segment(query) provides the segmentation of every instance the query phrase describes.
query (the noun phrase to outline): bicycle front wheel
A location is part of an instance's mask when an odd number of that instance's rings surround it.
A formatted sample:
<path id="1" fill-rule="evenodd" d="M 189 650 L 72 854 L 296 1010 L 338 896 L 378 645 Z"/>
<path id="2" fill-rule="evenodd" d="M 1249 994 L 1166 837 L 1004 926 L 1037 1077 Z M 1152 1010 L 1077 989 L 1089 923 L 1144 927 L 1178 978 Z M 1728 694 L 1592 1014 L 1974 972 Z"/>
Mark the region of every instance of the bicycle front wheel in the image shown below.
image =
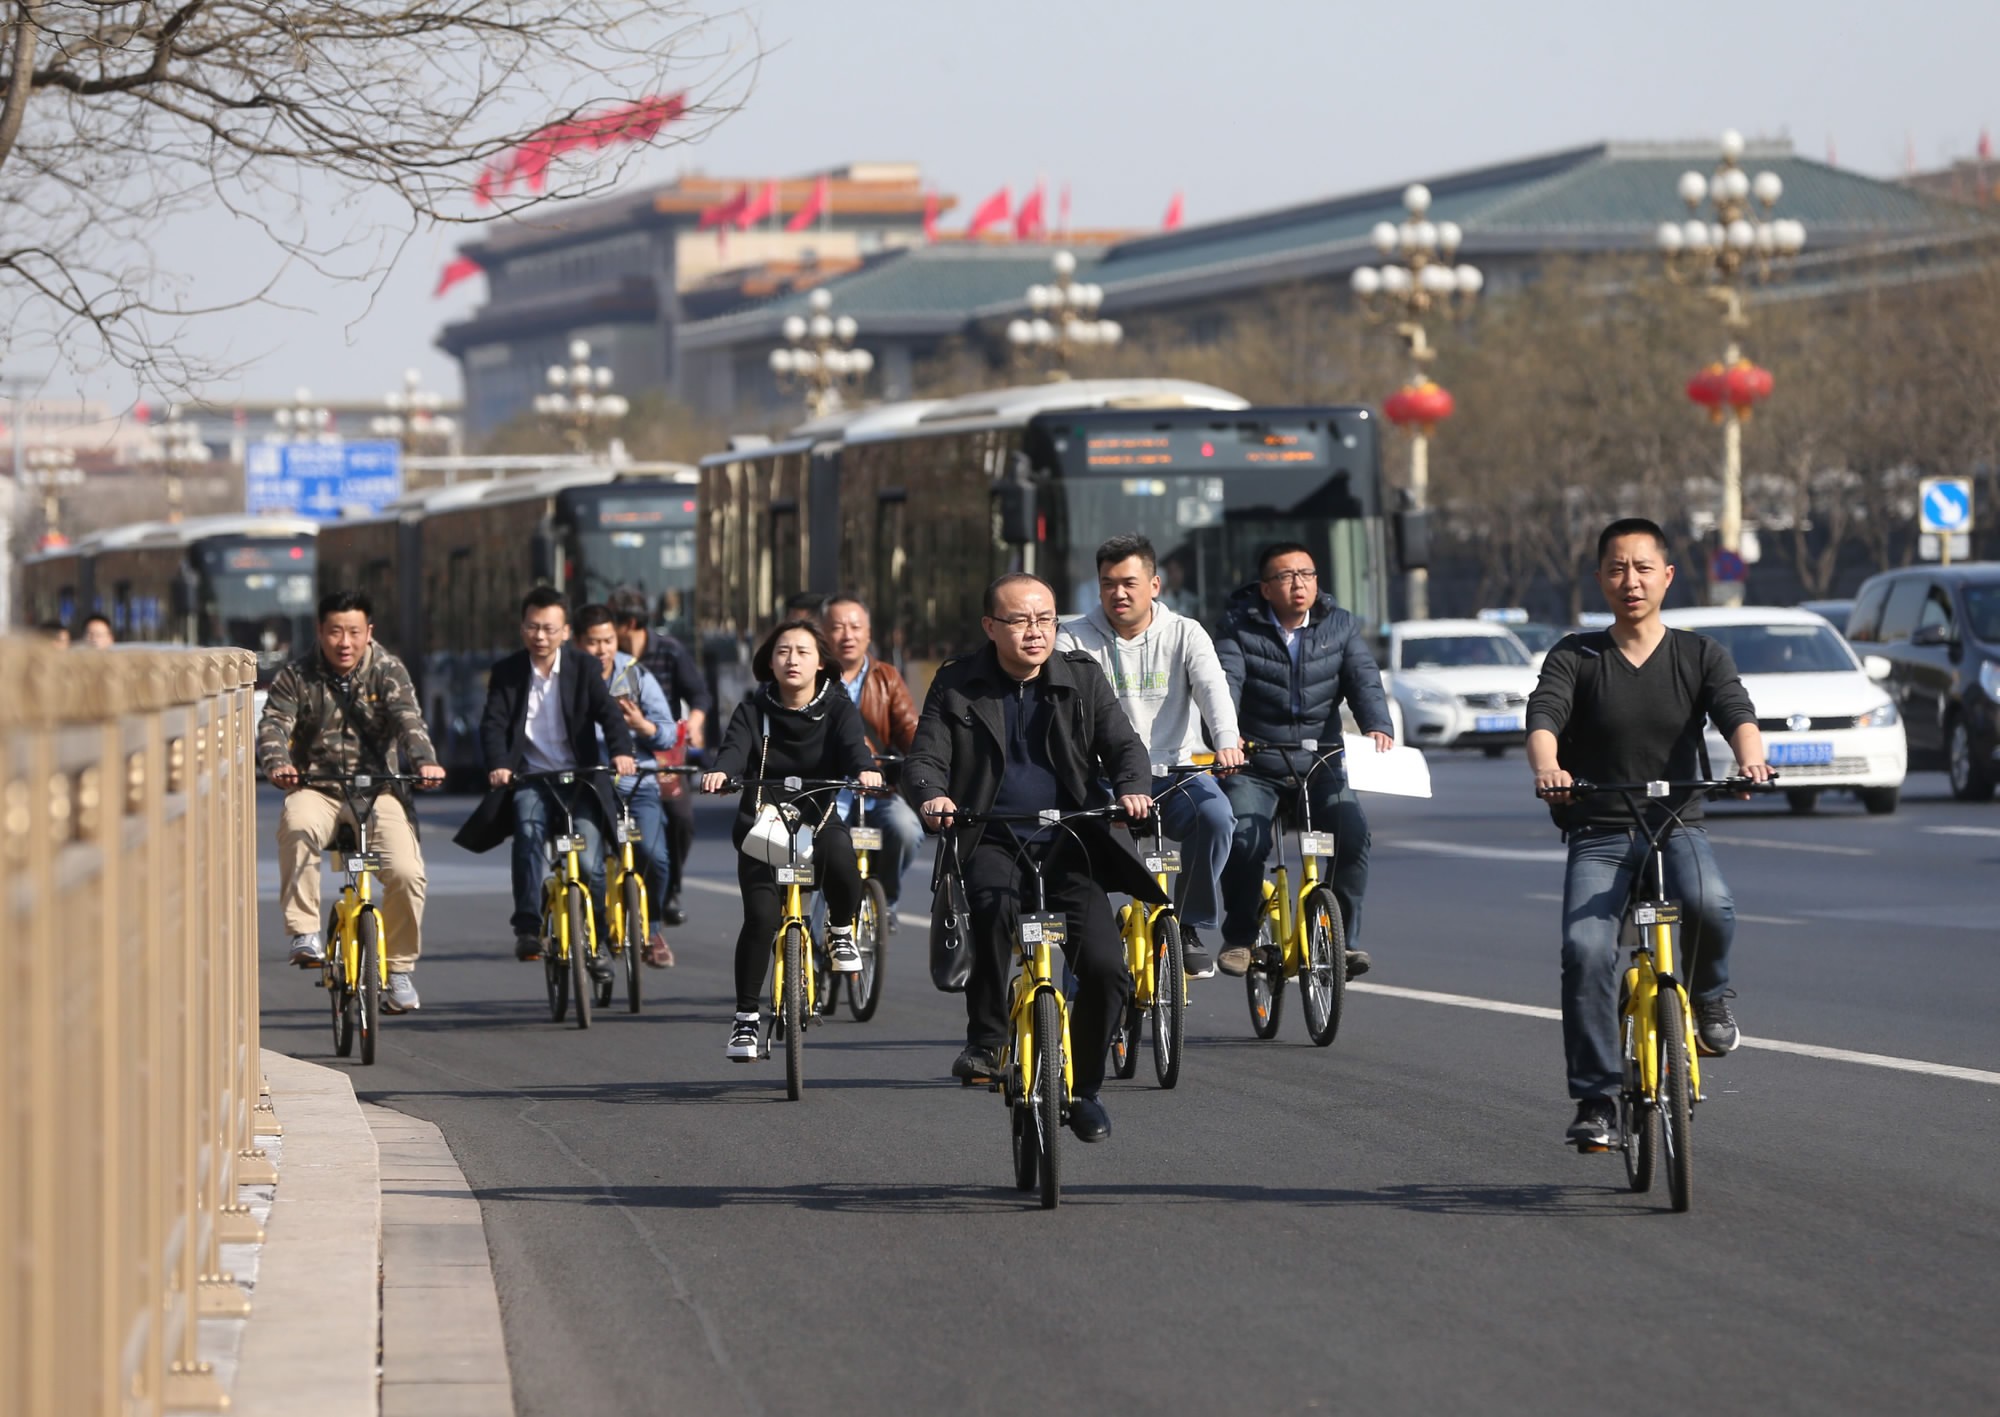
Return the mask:
<path id="1" fill-rule="evenodd" d="M 1177 918 L 1169 914 L 1159 916 L 1154 932 L 1154 988 L 1151 1009 L 1153 1057 L 1158 1085 L 1165 1090 L 1175 1088 L 1180 1074 L 1184 1039 L 1186 987 L 1185 982 L 1185 944 Z"/>
<path id="2" fill-rule="evenodd" d="M 1686 1212 L 1691 1206 L 1692 1166 L 1690 1129 L 1692 1103 L 1685 1017 L 1678 988 L 1662 988 L 1657 1003 L 1658 1054 L 1660 1079 L 1658 1107 L 1671 1207 L 1675 1212 Z"/>
<path id="3" fill-rule="evenodd" d="M 330 911 L 324 936 L 324 962 L 322 966 L 322 985 L 328 997 L 336 1056 L 345 1058 L 351 1055 L 353 1045 L 355 1005 L 345 975 L 343 943 L 340 934 L 337 911 Z"/>
<path id="4" fill-rule="evenodd" d="M 1655 1175 L 1658 1133 L 1656 1109 L 1645 1093 L 1641 1054 L 1643 1032 L 1639 1015 L 1632 1012 L 1629 988 L 1621 982 L 1619 1013 L 1624 1042 L 1623 1055 L 1623 1084 L 1619 1099 L 1619 1113 L 1621 1148 L 1630 1189 L 1642 1193 L 1650 1190 Z"/>
<path id="5" fill-rule="evenodd" d="M 1317 1047 L 1329 1046 L 1337 1034 L 1343 1013 L 1346 976 L 1344 927 L 1335 899 L 1326 888 L 1316 888 L 1307 895 L 1304 917 L 1306 956 L 1299 978 L 1305 1018 L 1311 1040 Z"/>
<path id="6" fill-rule="evenodd" d="M 780 1006 L 780 1025 L 784 1034 L 786 1069 L 787 1095 L 790 1100 L 800 1100 L 803 1086 L 803 1043 L 806 1007 L 805 969 L 809 967 L 802 931 L 796 925 L 785 928 L 782 947 L 783 985 Z"/>
<path id="7" fill-rule="evenodd" d="M 1267 968 L 1253 963 L 1244 975 L 1253 1031 L 1258 1039 L 1270 1039 L 1276 1035 L 1281 1021 L 1285 980 L 1281 963 Z M 1258 952 L 1277 953 L 1270 918 L 1267 914 L 1260 921 L 1256 945 Z"/>
<path id="8" fill-rule="evenodd" d="M 591 1025 L 591 982 L 586 966 L 586 953 L 590 944 L 581 886 L 573 886 L 565 892 L 565 907 L 568 930 L 567 976 L 575 1011 L 577 1028 L 588 1029 Z"/>
<path id="9" fill-rule="evenodd" d="M 855 942 L 861 957 L 862 971 L 849 978 L 847 991 L 849 1012 L 854 1020 L 864 1022 L 872 1019 L 879 1005 L 883 978 L 883 964 L 890 917 L 885 890 L 880 881 L 871 877 L 865 883 L 865 890 L 855 924 Z"/>
<path id="10" fill-rule="evenodd" d="M 641 1011 L 641 982 L 640 951 L 646 946 L 648 933 L 643 890 L 636 878 L 628 875 L 624 883 L 622 921 L 622 950 L 628 1007 L 628 1011 L 635 1014 Z"/>
<path id="11" fill-rule="evenodd" d="M 362 1065 L 373 1065 L 376 1059 L 376 1048 L 380 1017 L 381 968 L 379 959 L 381 922 L 378 913 L 371 907 L 364 907 L 356 923 L 360 977 L 358 1023 Z"/>
<path id="12" fill-rule="evenodd" d="M 1042 1209 L 1056 1209 L 1060 1198 L 1060 1137 L 1063 1097 L 1063 1045 L 1057 1001 L 1052 993 L 1044 991 L 1035 999 L 1033 1021 L 1035 1087 L 1032 1101 L 1039 1144 L 1039 1165 Z"/>

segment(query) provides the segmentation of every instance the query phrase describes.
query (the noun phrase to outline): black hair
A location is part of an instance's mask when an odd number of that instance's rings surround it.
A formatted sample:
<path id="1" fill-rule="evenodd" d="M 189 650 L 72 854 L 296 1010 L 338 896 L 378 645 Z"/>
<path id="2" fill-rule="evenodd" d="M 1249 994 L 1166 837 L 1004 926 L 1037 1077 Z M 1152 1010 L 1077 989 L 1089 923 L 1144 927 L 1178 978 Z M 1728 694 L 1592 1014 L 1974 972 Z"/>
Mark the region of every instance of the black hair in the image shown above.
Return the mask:
<path id="1" fill-rule="evenodd" d="M 1158 562 L 1153 543 L 1143 534 L 1127 533 L 1112 536 L 1098 547 L 1095 554 L 1095 565 L 1100 574 L 1105 568 L 1136 556 L 1142 560 L 1148 572 L 1157 574 Z"/>
<path id="2" fill-rule="evenodd" d="M 581 607 L 576 611 L 572 624 L 579 638 L 588 630 L 599 625 L 616 625 L 616 615 L 610 606 L 602 603 L 591 603 Z"/>
<path id="3" fill-rule="evenodd" d="M 830 615 L 836 607 L 845 604 L 855 605 L 872 620 L 872 613 L 866 603 L 856 594 L 841 592 L 833 595 L 826 599 L 820 610 L 821 617 Z"/>
<path id="4" fill-rule="evenodd" d="M 785 615 L 789 619 L 816 618 L 824 613 L 828 597 L 823 592 L 803 591 L 795 593 L 788 598 L 785 605 Z"/>
<path id="5" fill-rule="evenodd" d="M 1597 549 L 1597 560 L 1601 563 L 1611 543 L 1620 538 L 1633 535 L 1649 535 L 1656 541 L 1663 559 L 1671 559 L 1671 547 L 1665 532 L 1657 522 L 1644 517 L 1628 517 L 1612 521 L 1599 535 Z"/>
<path id="6" fill-rule="evenodd" d="M 40 622 L 37 628 L 39 632 L 50 636 L 69 633 L 68 626 L 59 619 L 51 619 Z"/>
<path id="7" fill-rule="evenodd" d="M 567 622 L 569 614 L 568 604 L 564 596 L 552 587 L 544 585 L 530 590 L 523 598 L 521 605 L 521 614 L 524 621 L 529 614 L 537 610 L 553 607 L 561 609 Z"/>
<path id="8" fill-rule="evenodd" d="M 1267 569 L 1272 561 L 1281 556 L 1299 554 L 1305 555 L 1317 565 L 1317 560 L 1308 546 L 1296 541 L 1280 541 L 1267 544 L 1258 553 L 1257 560 L 1258 576 L 1260 581 L 1264 579 Z"/>
<path id="9" fill-rule="evenodd" d="M 1040 586 L 1049 592 L 1052 602 L 1055 597 L 1054 589 L 1046 579 L 1032 573 L 1018 571 L 1004 574 L 991 582 L 986 589 L 983 598 L 983 615 L 990 618 L 995 616 L 998 608 L 998 595 L 1007 587 L 1022 583 L 1032 583 Z"/>
<path id="10" fill-rule="evenodd" d="M 371 598 L 363 591 L 352 589 L 333 590 L 320 598 L 317 608 L 317 622 L 323 624 L 330 615 L 354 612 L 361 612 L 366 623 L 373 624 L 373 607 Z"/>
<path id="11" fill-rule="evenodd" d="M 112 621 L 108 614 L 100 611 L 94 611 L 84 617 L 80 624 L 79 628 L 85 628 L 94 623 L 103 623 L 107 629 L 115 629 Z"/>
<path id="12" fill-rule="evenodd" d="M 790 632 L 802 632 L 808 634 L 815 644 L 822 673 L 830 672 L 836 660 L 831 647 L 819 625 L 813 620 L 801 616 L 782 620 L 768 633 L 755 652 L 752 663 L 753 675 L 758 682 L 767 683 L 775 682 L 771 659 L 780 636 Z"/>

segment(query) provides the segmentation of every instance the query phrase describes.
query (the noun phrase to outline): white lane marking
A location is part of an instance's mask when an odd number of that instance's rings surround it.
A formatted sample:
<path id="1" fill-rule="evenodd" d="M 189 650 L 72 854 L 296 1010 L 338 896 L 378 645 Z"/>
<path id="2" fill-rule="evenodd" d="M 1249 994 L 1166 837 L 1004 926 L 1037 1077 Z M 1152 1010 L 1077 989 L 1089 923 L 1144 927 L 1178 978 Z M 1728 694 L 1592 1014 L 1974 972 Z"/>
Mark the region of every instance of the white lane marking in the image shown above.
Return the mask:
<path id="1" fill-rule="evenodd" d="M 1851 857 L 1871 857 L 1879 854 L 1871 849 L 1775 839 L 1712 834 L 1712 838 L 1718 845 L 1741 846 Z"/>
<path id="2" fill-rule="evenodd" d="M 1439 841 L 1401 838 L 1387 839 L 1378 838 L 1374 845 L 1378 847 L 1386 845 L 1455 858 L 1526 862 L 1566 862 L 1568 852 L 1562 848 L 1505 848 Z"/>
<path id="3" fill-rule="evenodd" d="M 1740 1047 L 1999 1086 L 2000 1073 L 1920 1060 L 1822 1046 L 1743 1036 Z M 1349 982 L 1348 990 L 1414 1001 L 1557 1021 L 1562 1017 L 1559 1009 L 1380 984 Z"/>
<path id="4" fill-rule="evenodd" d="M 2000 838 L 2000 828 L 1976 826 L 1929 826 L 1922 829 L 1928 834 L 1956 836 L 1990 838 Z"/>

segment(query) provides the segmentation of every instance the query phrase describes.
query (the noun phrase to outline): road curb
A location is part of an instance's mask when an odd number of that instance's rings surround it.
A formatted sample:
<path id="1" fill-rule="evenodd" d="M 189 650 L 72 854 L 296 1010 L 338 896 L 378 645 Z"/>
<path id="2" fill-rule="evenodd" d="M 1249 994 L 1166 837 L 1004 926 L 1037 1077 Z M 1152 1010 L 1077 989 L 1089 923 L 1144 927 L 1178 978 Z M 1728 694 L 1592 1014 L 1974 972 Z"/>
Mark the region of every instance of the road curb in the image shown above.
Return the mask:
<path id="1" fill-rule="evenodd" d="M 260 1055 L 276 1115 L 285 1129 L 281 1170 L 259 1257 L 253 1316 L 244 1331 L 239 1365 L 231 1394 L 231 1410 L 249 1417 L 375 1417 L 377 1406 L 378 1285 L 382 1202 L 378 1149 L 346 1074 L 264 1049 Z"/>

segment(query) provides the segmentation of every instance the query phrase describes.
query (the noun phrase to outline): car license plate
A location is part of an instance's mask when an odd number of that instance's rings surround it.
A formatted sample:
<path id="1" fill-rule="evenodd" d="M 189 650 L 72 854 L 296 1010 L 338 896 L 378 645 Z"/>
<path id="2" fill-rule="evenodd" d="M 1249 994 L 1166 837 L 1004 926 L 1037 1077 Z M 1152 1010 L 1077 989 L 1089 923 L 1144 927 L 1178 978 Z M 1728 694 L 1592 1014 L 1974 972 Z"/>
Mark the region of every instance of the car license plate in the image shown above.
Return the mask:
<path id="1" fill-rule="evenodd" d="M 1830 765 L 1834 759 L 1834 748 L 1832 743 L 1827 741 L 1792 741 L 1771 743 L 1768 748 L 1768 761 L 1775 766 L 1799 766 Z"/>
<path id="2" fill-rule="evenodd" d="M 1475 731 L 1483 733 L 1496 732 L 1519 732 L 1522 727 L 1522 720 L 1518 715 L 1478 715 L 1475 720 Z"/>

